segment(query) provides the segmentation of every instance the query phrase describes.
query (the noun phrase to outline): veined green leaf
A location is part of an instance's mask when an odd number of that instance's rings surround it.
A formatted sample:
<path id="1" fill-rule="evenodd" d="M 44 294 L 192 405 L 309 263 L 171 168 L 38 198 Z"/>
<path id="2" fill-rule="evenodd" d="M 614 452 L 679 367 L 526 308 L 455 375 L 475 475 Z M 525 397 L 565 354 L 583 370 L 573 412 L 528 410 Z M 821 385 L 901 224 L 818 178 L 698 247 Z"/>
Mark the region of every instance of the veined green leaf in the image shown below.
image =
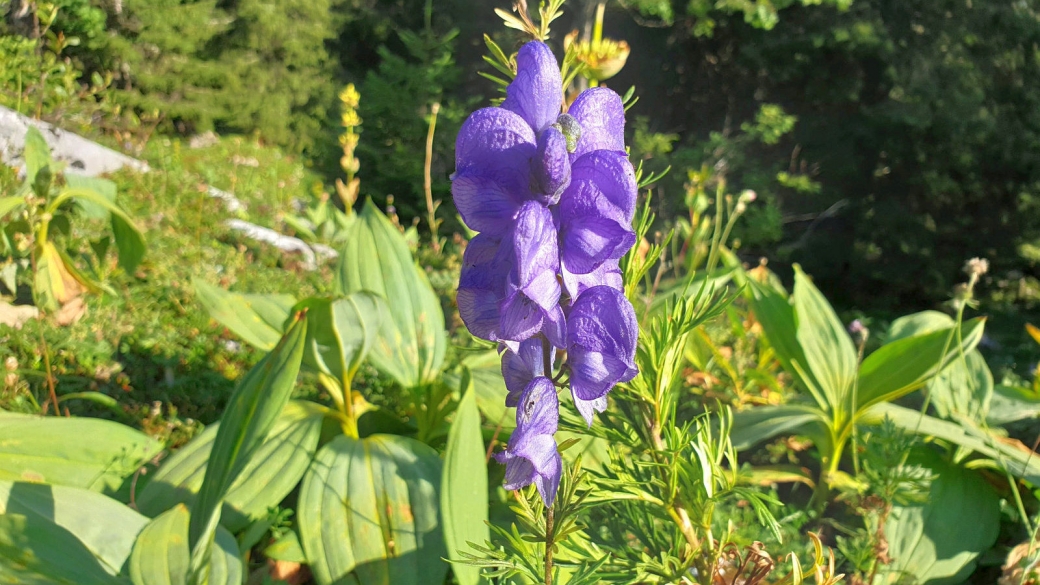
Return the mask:
<path id="1" fill-rule="evenodd" d="M 484 445 L 481 430 L 480 412 L 477 407 L 476 396 L 467 371 L 463 373 L 462 396 L 448 436 L 441 487 L 441 512 L 443 517 L 444 537 L 449 559 L 456 561 L 465 560 L 460 552 L 471 552 L 468 542 L 483 543 L 491 539 L 487 523 L 488 517 L 488 487 Z M 458 562 L 453 562 L 454 574 L 460 585 L 475 585 L 480 582 L 480 568 Z"/>
<path id="2" fill-rule="evenodd" d="M 69 531 L 35 514 L 29 515 L 10 513 L 0 515 L 0 582 L 30 585 L 125 585 L 125 581 L 106 572 L 92 553 Z"/>
<path id="3" fill-rule="evenodd" d="M 948 330 L 954 326 L 955 320 L 944 313 L 932 310 L 928 310 L 900 317 L 893 321 L 889 327 L 887 341 L 891 342 L 906 338 L 942 330 Z"/>
<path id="4" fill-rule="evenodd" d="M 908 462 L 921 465 L 936 473 L 925 503 L 909 506 L 894 506 L 883 528 L 891 563 L 881 565 L 874 584 L 954 585 L 964 582 L 974 568 L 976 558 L 994 544 L 1000 529 L 1000 510 L 999 497 L 990 485 L 977 473 L 945 461 L 929 450 L 916 450 Z"/>
<path id="5" fill-rule="evenodd" d="M 10 413 L 0 411 L 0 480 L 46 483 L 76 487 L 115 495 L 124 483 L 140 466 L 157 455 L 163 448 L 158 442 L 134 429 L 111 421 L 79 417 L 73 418 L 43 417 Z"/>
<path id="6" fill-rule="evenodd" d="M 341 295 L 368 290 L 386 299 L 390 316 L 381 323 L 378 337 L 371 350 L 369 357 L 373 365 L 393 377 L 403 386 L 412 388 L 433 380 L 439 375 L 443 363 L 446 346 L 444 318 L 440 303 L 425 274 L 413 260 L 405 238 L 381 211 L 369 199 L 357 220 L 340 255 L 337 271 L 336 289 Z"/>
<path id="7" fill-rule="evenodd" d="M 256 295 L 232 293 L 197 279 L 193 281 L 197 298 L 213 319 L 229 329 L 248 343 L 260 349 L 271 351 L 279 341 L 292 308 L 298 301 L 290 295 Z"/>
<path id="8" fill-rule="evenodd" d="M 991 425 L 1002 425 L 1028 418 L 1035 418 L 1040 416 L 1040 396 L 1029 389 L 1003 385 L 999 385 L 995 388 L 987 418 L 987 423 Z"/>
<path id="9" fill-rule="evenodd" d="M 811 376 L 811 372 L 806 371 L 807 363 L 803 349 L 797 338 L 797 324 L 793 307 L 785 297 L 771 287 L 759 283 L 748 277 L 748 300 L 755 318 L 762 327 L 766 337 L 785 371 L 791 375 L 803 386 L 813 392 L 817 387 L 815 379 L 802 379 L 802 372 Z"/>
<path id="10" fill-rule="evenodd" d="M 1035 485 L 1040 484 L 1040 456 L 1017 441 L 996 436 L 983 429 L 972 427 L 969 421 L 959 424 L 940 419 L 891 403 L 880 403 L 871 408 L 863 418 L 864 423 L 879 422 L 887 417 L 899 428 L 913 433 L 930 436 L 964 447 L 995 460 L 999 468 L 1005 469 L 1013 475 L 1027 480 Z"/>
<path id="11" fill-rule="evenodd" d="M 346 383 L 353 378 L 377 336 L 380 322 L 388 317 L 384 299 L 369 292 L 356 292 L 340 298 L 312 298 L 303 300 L 295 306 L 293 310 L 307 309 L 308 330 L 303 363 L 318 372 L 326 374 Z"/>
<path id="12" fill-rule="evenodd" d="M 993 375 L 981 353 L 975 348 L 965 354 L 963 359 L 958 355 L 953 357 L 950 364 L 928 383 L 926 388 L 938 415 L 943 418 L 955 420 L 964 417 L 979 425 L 987 419 L 994 388 Z"/>
<path id="13" fill-rule="evenodd" d="M 790 405 L 761 406 L 735 413 L 733 417 L 733 426 L 730 436 L 733 446 L 738 450 L 745 450 L 760 442 L 782 434 L 804 433 L 810 425 L 827 424 L 826 414 L 813 406 Z"/>
<path id="14" fill-rule="evenodd" d="M 951 339 L 952 328 L 899 339 L 886 344 L 866 358 L 861 366 L 858 390 L 858 403 L 860 409 L 882 402 L 893 400 L 921 387 L 933 376 L 957 358 L 962 350 L 968 352 L 975 348 L 982 336 L 985 321 L 981 317 L 963 323 L 962 344 L 958 346 L 955 334 Z M 945 356 L 941 353 L 947 348 Z"/>
<path id="15" fill-rule="evenodd" d="M 298 316 L 276 348 L 251 370 L 236 388 L 222 416 L 207 465 L 204 479 L 193 508 L 189 531 L 193 570 L 197 575 L 204 563 L 204 558 L 219 520 L 221 504 L 228 491 L 261 447 L 276 419 L 288 402 L 300 369 L 307 327 L 305 319 Z"/>
<path id="16" fill-rule="evenodd" d="M 53 165 L 50 150 L 42 134 L 35 126 L 30 126 L 25 137 L 23 157 L 26 165 L 26 183 L 32 185 L 34 182 L 39 171 L 44 168 Z"/>
<path id="17" fill-rule="evenodd" d="M 265 516 L 269 508 L 281 502 L 296 486 L 306 470 L 317 448 L 323 422 L 329 410 L 321 405 L 304 401 L 290 401 L 282 411 L 263 443 L 228 490 L 220 517 L 221 524 L 233 532 L 239 532 L 251 522 Z M 142 513 L 154 517 L 181 503 L 192 506 L 202 484 L 207 464 L 220 423 L 208 426 L 204 432 L 172 455 L 152 476 L 136 496 L 135 503 Z"/>
<path id="18" fill-rule="evenodd" d="M 339 436 L 321 449 L 304 478 L 299 499 L 298 513 L 301 542 L 318 585 L 368 584 L 419 585 L 442 582 L 449 566 L 441 559 L 447 555 L 440 518 L 438 489 L 441 483 L 441 460 L 429 446 L 412 439 L 390 435 L 374 435 L 362 440 Z"/>
<path id="19" fill-rule="evenodd" d="M 851 406 L 848 396 L 857 376 L 857 353 L 850 337 L 828 301 L 799 267 L 795 264 L 795 284 L 793 296 L 798 342 L 804 352 L 805 364 L 809 368 L 832 409 L 845 409 Z"/>
<path id="20" fill-rule="evenodd" d="M 18 196 L 10 196 L 6 197 L 0 197 L 0 218 L 2 218 L 24 204 L 25 200 L 24 197 Z"/>
<path id="21" fill-rule="evenodd" d="M 129 557 L 137 536 L 147 523 L 148 519 L 121 503 L 98 493 L 74 487 L 4 481 L 0 481 L 0 514 L 17 514 L 54 523 L 68 531 L 90 551 L 105 571 L 112 575 L 118 575 Z"/>
<path id="22" fill-rule="evenodd" d="M 188 534 L 190 518 L 188 508 L 183 505 L 178 505 L 150 522 L 139 535 L 132 551 L 129 566 L 129 574 L 134 585 L 190 585 L 191 555 L 188 544 Z M 209 564 L 208 585 L 240 585 L 243 581 L 243 569 L 237 544 L 233 536 L 222 527 L 218 527 L 215 534 L 213 550 Z"/>

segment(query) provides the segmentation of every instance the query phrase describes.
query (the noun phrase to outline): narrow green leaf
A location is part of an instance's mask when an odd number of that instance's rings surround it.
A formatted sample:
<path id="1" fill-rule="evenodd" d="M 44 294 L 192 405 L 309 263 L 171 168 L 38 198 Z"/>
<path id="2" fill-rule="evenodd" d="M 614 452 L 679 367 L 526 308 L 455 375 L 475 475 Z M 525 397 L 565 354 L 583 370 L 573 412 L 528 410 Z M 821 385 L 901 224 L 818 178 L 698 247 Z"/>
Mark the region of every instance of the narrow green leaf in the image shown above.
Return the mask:
<path id="1" fill-rule="evenodd" d="M 762 327 L 766 337 L 785 371 L 791 375 L 803 386 L 811 390 L 816 388 L 815 380 L 803 380 L 799 371 L 807 367 L 804 351 L 797 338 L 797 326 L 793 307 L 785 296 L 773 288 L 759 283 L 753 279 L 747 278 L 749 285 L 747 297 L 754 316 Z M 794 364 L 800 364 L 798 369 Z"/>
<path id="2" fill-rule="evenodd" d="M 126 480 L 137 471 L 140 466 L 157 455 L 163 446 L 153 439 L 127 426 L 101 419 L 46 417 L 0 412 L 0 480 L 36 482 L 76 487 L 112 495 L 117 493 Z"/>
<path id="3" fill-rule="evenodd" d="M 440 518 L 438 489 L 441 483 L 441 460 L 429 446 L 412 439 L 390 435 L 374 435 L 360 441 L 341 435 L 320 450 L 302 483 L 298 511 L 301 543 L 316 581 L 321 585 L 388 583 L 395 585 L 422 585 L 442 582 L 449 566 L 442 559 L 447 555 Z"/>
<path id="4" fill-rule="evenodd" d="M 745 450 L 760 442 L 782 434 L 804 433 L 809 425 L 826 424 L 827 416 L 817 408 L 799 405 L 779 405 L 777 406 L 761 406 L 735 413 L 733 419 L 733 426 L 730 439 L 737 450 Z"/>
<path id="5" fill-rule="evenodd" d="M 219 520 L 221 503 L 230 488 L 261 447 L 276 419 L 288 402 L 300 369 L 307 327 L 305 319 L 297 315 L 295 322 L 272 352 L 252 369 L 235 389 L 221 418 L 221 425 L 216 435 L 203 482 L 193 508 L 189 532 L 194 569 L 200 568 L 199 556 L 208 546 Z"/>
<path id="6" fill-rule="evenodd" d="M 188 585 L 191 560 L 188 543 L 188 533 L 190 518 L 187 506 L 179 505 L 151 521 L 139 535 L 132 551 L 129 566 L 129 574 L 134 585 Z M 218 528 L 215 535 L 213 551 L 209 568 L 208 585 L 240 585 L 243 581 L 243 569 L 239 551 L 234 537 L 223 528 Z"/>
<path id="7" fill-rule="evenodd" d="M 103 194 L 89 188 L 69 188 L 59 197 L 70 197 L 80 202 L 86 202 L 108 211 L 111 215 L 112 229 L 115 242 L 119 251 L 119 264 L 128 272 L 132 272 L 143 258 L 146 248 L 144 236 L 127 213 L 113 201 Z"/>
<path id="8" fill-rule="evenodd" d="M 369 199 L 351 231 L 340 255 L 337 271 L 336 291 L 341 294 L 368 291 L 383 297 L 388 304 L 390 319 L 384 319 L 369 357 L 374 366 L 393 377 L 403 386 L 411 388 L 433 380 L 439 375 L 443 363 L 446 346 L 444 318 L 440 303 L 425 274 L 413 260 L 404 236 Z"/>
<path id="9" fill-rule="evenodd" d="M 444 537 L 449 559 L 453 560 L 453 571 L 460 585 L 475 585 L 480 582 L 480 572 L 478 567 L 461 563 L 465 557 L 459 552 L 472 552 L 467 542 L 483 543 L 491 539 L 487 523 L 488 517 L 488 487 L 485 451 L 481 430 L 480 412 L 477 407 L 475 392 L 467 371 L 463 373 L 462 396 L 448 436 L 441 487 L 441 510 L 444 527 Z"/>
<path id="10" fill-rule="evenodd" d="M 899 339 L 886 344 L 868 356 L 860 367 L 858 393 L 858 408 L 862 409 L 878 403 L 893 400 L 923 386 L 928 380 L 958 357 L 961 351 L 970 352 L 982 338 L 985 320 L 980 317 L 963 323 L 962 336 L 963 344 L 958 346 L 955 334 L 951 340 L 952 329 L 945 329 Z M 948 348 L 944 356 L 943 348 Z"/>
<path id="11" fill-rule="evenodd" d="M 843 409 L 851 407 L 847 398 L 851 390 L 857 374 L 857 353 L 850 337 L 828 301 L 799 267 L 795 264 L 795 283 L 793 299 L 797 324 L 797 339 L 804 352 L 805 362 L 827 398 L 832 409 Z"/>
<path id="12" fill-rule="evenodd" d="M 109 574 L 118 575 L 131 554 L 135 539 L 149 520 L 123 504 L 103 495 L 83 489 L 64 486 L 18 482 L 0 481 L 0 514 L 17 514 L 54 523 L 68 531 L 85 546 Z"/>
<path id="13" fill-rule="evenodd" d="M 279 416 L 260 448 L 249 461 L 227 492 L 220 517 L 220 523 L 232 532 L 239 532 L 252 522 L 266 516 L 269 508 L 281 502 L 296 486 L 306 470 L 317 448 L 324 419 L 329 410 L 321 405 L 304 401 L 290 401 Z M 135 503 L 142 513 L 154 517 L 181 503 L 193 506 L 204 477 L 208 461 L 220 424 L 208 426 L 203 433 L 173 454 L 150 478 L 136 496 Z"/>
<path id="14" fill-rule="evenodd" d="M 125 584 L 124 580 L 111 575 L 104 570 L 91 552 L 69 531 L 35 514 L 27 515 L 9 513 L 0 515 L 0 582 L 31 585 L 118 585 Z"/>
<path id="15" fill-rule="evenodd" d="M 907 431 L 940 439 L 979 453 L 996 461 L 999 467 L 1005 469 L 1013 475 L 1027 480 L 1035 485 L 1040 485 L 1040 456 L 1019 442 L 997 436 L 986 430 L 972 427 L 969 421 L 959 424 L 942 420 L 896 404 L 883 402 L 872 407 L 863 419 L 865 423 L 877 423 L 887 417 L 898 427 Z"/>
<path id="16" fill-rule="evenodd" d="M 2 218 L 24 204 L 25 199 L 20 196 L 9 196 L 7 197 L 0 197 L 0 218 Z"/>
<path id="17" fill-rule="evenodd" d="M 24 151 L 23 156 L 26 167 L 26 183 L 33 184 L 36 178 L 38 172 L 42 169 L 53 165 L 50 150 L 43 136 L 35 126 L 31 126 L 28 130 L 25 139 Z"/>
<path id="18" fill-rule="evenodd" d="M 281 338 L 285 322 L 290 316 L 292 307 L 298 302 L 291 295 L 255 295 L 232 293 L 196 278 L 193 283 L 199 303 L 205 308 L 212 318 L 255 347 L 271 351 Z"/>

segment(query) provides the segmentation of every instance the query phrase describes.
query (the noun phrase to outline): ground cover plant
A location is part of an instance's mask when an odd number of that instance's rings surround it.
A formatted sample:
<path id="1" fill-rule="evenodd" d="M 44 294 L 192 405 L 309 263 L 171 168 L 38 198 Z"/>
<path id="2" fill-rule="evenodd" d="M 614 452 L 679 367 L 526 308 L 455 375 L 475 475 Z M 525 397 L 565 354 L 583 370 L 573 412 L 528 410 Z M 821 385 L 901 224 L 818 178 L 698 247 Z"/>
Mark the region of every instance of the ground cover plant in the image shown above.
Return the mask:
<path id="1" fill-rule="evenodd" d="M 993 300 L 980 292 L 992 271 L 987 259 L 967 259 L 945 306 L 880 315 L 835 307 L 832 294 L 796 263 L 788 281 L 755 253 L 778 223 L 776 193 L 750 191 L 764 172 L 792 191 L 812 196 L 820 188 L 814 173 L 796 164 L 776 175 L 752 160 L 793 131 L 796 120 L 777 105 L 761 104 L 736 133 L 727 125 L 701 154 L 672 149 L 678 139 L 633 113 L 648 93 L 620 82 L 642 47 L 607 35 L 608 2 L 500 6 L 474 41 L 482 56 L 481 82 L 499 93 L 487 100 L 458 92 L 451 45 L 464 31 L 442 30 L 432 1 L 422 4 L 420 32 L 396 32 L 411 59 L 385 58 L 361 83 L 313 90 L 315 71 L 328 71 L 330 22 L 301 11 L 298 44 L 258 46 L 254 33 L 272 30 L 289 4 L 171 5 L 163 28 L 154 26 L 161 9 L 135 2 L 111 29 L 140 31 L 76 54 L 65 33 L 97 39 L 101 6 L 69 0 L 12 11 L 5 26 L 39 29 L 6 75 L 40 81 L 0 97 L 43 116 L 62 110 L 105 119 L 104 143 L 134 151 L 151 169 L 88 179 L 54 161 L 44 135 L 30 130 L 21 160 L 0 171 L 0 359 L 0 580 L 13 583 L 258 584 L 832 584 L 1035 583 L 1040 565 L 1039 376 L 1007 365 L 990 335 Z M 684 6 L 702 37 L 734 14 L 763 29 L 777 27 L 786 13 L 826 8 L 710 6 Z M 146 68 L 120 71 L 122 81 L 148 75 L 137 87 L 78 86 L 77 67 L 101 69 L 114 53 Z M 196 89 L 214 63 L 227 70 L 213 94 L 155 95 L 178 58 L 191 65 L 182 85 Z M 186 126 L 244 131 L 263 91 L 279 97 L 253 136 L 175 135 Z M 298 241 L 302 255 L 252 239 L 238 228 L 244 221 Z M 1000 334 L 1019 341 L 1014 351 L 1035 360 L 1040 331 L 1031 325 Z M 338 163 L 329 171 L 297 150 L 307 144 L 317 152 L 324 132 Z M 675 19 L 670 2 L 624 5 L 644 18 Z M 177 46 L 170 33 L 203 16 L 209 26 Z M 245 84 L 238 66 L 256 61 L 278 64 Z M 337 96 L 335 122 L 314 123 L 327 97 Z M 569 15 L 585 13 L 586 30 L 565 35 Z M 242 87 L 259 88 L 237 109 L 232 98 Z M 285 67 L 286 87 L 268 87 Z"/>

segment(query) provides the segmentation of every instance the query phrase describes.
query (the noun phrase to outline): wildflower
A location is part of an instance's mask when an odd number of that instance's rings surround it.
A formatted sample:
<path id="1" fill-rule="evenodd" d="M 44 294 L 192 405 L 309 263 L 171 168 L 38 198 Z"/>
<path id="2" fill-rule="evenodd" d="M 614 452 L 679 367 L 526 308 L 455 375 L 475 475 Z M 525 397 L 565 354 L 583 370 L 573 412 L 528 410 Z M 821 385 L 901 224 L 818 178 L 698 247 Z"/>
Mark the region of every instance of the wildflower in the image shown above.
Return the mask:
<path id="1" fill-rule="evenodd" d="M 572 395 L 577 409 L 591 426 L 593 412 L 605 410 L 607 393 L 616 383 L 630 380 L 635 374 L 634 355 L 638 330 L 633 309 L 624 295 L 619 259 L 631 249 L 636 239 L 632 226 L 637 190 L 635 175 L 624 146 L 624 108 L 620 96 L 607 88 L 594 88 L 581 94 L 564 114 L 561 73 L 549 48 L 539 41 L 523 45 L 517 56 L 517 74 L 500 106 L 477 110 L 464 122 L 456 141 L 456 171 L 452 178 L 453 201 L 467 226 L 477 232 L 464 253 L 457 298 L 460 315 L 473 336 L 500 343 L 503 353 L 502 370 L 508 391 L 506 406 L 517 406 L 517 426 L 505 451 L 496 457 L 507 465 L 506 488 L 513 489 L 535 482 L 546 504 L 551 503 L 560 479 L 561 466 L 553 435 L 556 431 L 559 405 L 551 370 L 556 349 L 567 349 Z"/>
<path id="2" fill-rule="evenodd" d="M 975 257 L 965 262 L 964 271 L 970 276 L 978 277 L 987 273 L 989 269 L 989 261 L 984 258 Z"/>
<path id="3" fill-rule="evenodd" d="M 521 395 L 517 409 L 517 426 L 504 451 L 495 455 L 496 459 L 506 466 L 505 488 L 512 490 L 534 483 L 547 506 L 551 506 L 557 490 L 562 472 L 562 462 L 553 437 L 558 427 L 558 400 L 555 388 L 551 380 L 544 377 L 537 377 L 528 384 Z"/>

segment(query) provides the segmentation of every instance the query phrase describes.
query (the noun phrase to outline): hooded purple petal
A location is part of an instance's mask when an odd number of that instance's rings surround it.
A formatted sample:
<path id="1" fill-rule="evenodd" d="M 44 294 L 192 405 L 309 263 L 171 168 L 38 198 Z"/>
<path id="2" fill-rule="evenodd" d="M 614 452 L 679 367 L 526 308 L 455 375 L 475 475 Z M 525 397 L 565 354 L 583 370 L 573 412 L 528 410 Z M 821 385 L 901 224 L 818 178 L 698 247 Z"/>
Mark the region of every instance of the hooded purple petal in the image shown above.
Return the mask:
<path id="1" fill-rule="evenodd" d="M 620 259 L 635 243 L 635 234 L 631 229 L 627 229 L 615 220 L 590 214 L 575 214 L 563 227 L 561 247 L 563 264 L 569 272 L 577 274 L 587 274 L 601 267 L 606 261 Z"/>
<path id="2" fill-rule="evenodd" d="M 625 152 L 624 141 L 625 113 L 621 97 L 616 92 L 605 87 L 597 87 L 586 90 L 579 95 L 568 109 L 568 113 L 578 121 L 582 130 L 576 149 L 572 156 L 576 159 L 586 153 L 598 150 Z"/>
<path id="3" fill-rule="evenodd" d="M 532 159 L 533 173 L 532 187 L 542 196 L 542 201 L 550 205 L 557 203 L 562 193 L 570 183 L 571 177 L 571 164 L 568 152 L 566 139 L 562 133 L 554 127 L 550 127 L 538 137 L 538 155 Z"/>
<path id="4" fill-rule="evenodd" d="M 526 387 L 534 378 L 546 375 L 544 368 L 543 343 L 540 338 L 533 338 L 520 343 L 516 351 L 507 348 L 502 356 L 502 373 L 508 392 L 506 399 L 506 406 L 515 407 L 518 403 L 521 394 Z M 555 360 L 555 347 L 550 351 L 550 360 Z"/>
<path id="5" fill-rule="evenodd" d="M 463 256 L 463 262 L 457 296 L 457 302 L 462 319 L 472 334 L 481 338 L 494 341 L 499 339 L 500 311 L 500 304 L 505 294 L 507 279 L 511 269 L 510 241 L 500 244 L 492 235 L 480 234 L 469 243 Z"/>
<path id="6" fill-rule="evenodd" d="M 607 399 L 605 395 L 592 400 L 585 400 L 579 397 L 572 389 L 572 398 L 576 408 L 587 423 L 591 428 L 595 412 L 605 412 L 607 405 Z"/>
<path id="7" fill-rule="evenodd" d="M 576 274 L 568 271 L 566 265 L 562 265 L 562 278 L 564 287 L 572 299 L 576 299 L 583 291 L 595 286 L 607 286 L 623 292 L 623 280 L 621 271 L 617 260 L 608 260 L 603 263 L 595 270 L 586 274 Z"/>
<path id="8" fill-rule="evenodd" d="M 461 128 L 456 140 L 456 172 L 476 171 L 480 173 L 496 172 L 500 169 L 511 168 L 526 174 L 530 159 L 537 150 L 535 133 L 523 118 L 513 112 L 497 107 L 490 107 L 478 110 L 469 116 Z"/>
<path id="9" fill-rule="evenodd" d="M 522 342 L 540 334 L 544 335 L 554 347 L 564 347 L 566 334 L 566 320 L 562 309 L 558 304 L 548 309 L 544 309 L 513 287 L 499 306 L 501 318 L 498 330 L 499 339 Z"/>
<path id="10" fill-rule="evenodd" d="M 517 56 L 517 77 L 507 86 L 506 98 L 501 107 L 520 115 L 537 134 L 549 127 L 561 113 L 563 98 L 561 73 L 557 61 L 547 45 L 537 41 L 531 41 L 521 47 Z"/>
<path id="11" fill-rule="evenodd" d="M 632 165 L 624 153 L 600 150 L 585 155 L 575 160 L 572 166 L 572 185 L 561 198 L 561 205 L 564 204 L 570 193 L 576 190 L 586 192 L 585 198 L 592 196 L 601 200 L 597 204 L 605 214 L 615 218 L 621 223 L 629 226 L 634 218 L 637 194 L 637 185 Z"/>
<path id="12" fill-rule="evenodd" d="M 493 177 L 471 170 L 456 174 L 451 185 L 455 205 L 463 220 L 470 229 L 479 232 L 489 232 L 493 234 L 501 234 L 509 230 L 519 209 L 521 198 L 507 189 L 511 183 L 515 185 L 516 181 L 496 181 Z"/>
<path id="13" fill-rule="evenodd" d="M 632 379 L 637 373 L 634 359 L 638 334 L 638 325 L 633 308 L 622 292 L 606 286 L 596 286 L 584 291 L 574 303 L 568 316 L 568 362 L 571 366 L 571 385 L 573 394 L 583 400 L 594 400 L 606 394 L 614 384 Z"/>

